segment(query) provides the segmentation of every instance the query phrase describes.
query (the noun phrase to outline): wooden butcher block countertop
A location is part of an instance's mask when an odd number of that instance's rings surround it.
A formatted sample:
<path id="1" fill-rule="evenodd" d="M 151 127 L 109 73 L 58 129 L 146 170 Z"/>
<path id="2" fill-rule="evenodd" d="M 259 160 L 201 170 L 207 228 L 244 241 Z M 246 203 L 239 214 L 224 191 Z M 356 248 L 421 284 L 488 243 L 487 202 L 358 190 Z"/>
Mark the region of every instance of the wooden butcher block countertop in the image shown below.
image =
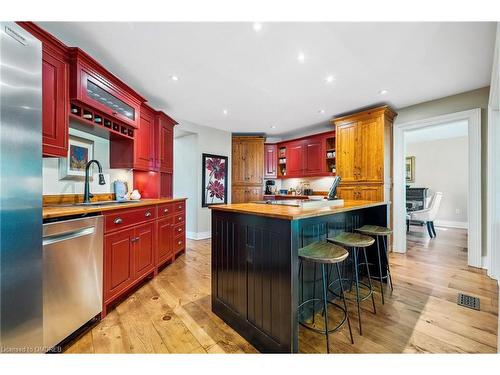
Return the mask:
<path id="1" fill-rule="evenodd" d="M 240 213 L 290 220 L 302 219 L 307 218 L 334 214 L 354 210 L 373 207 L 388 204 L 388 202 L 360 201 L 353 201 L 345 200 L 343 206 L 325 207 L 299 207 L 279 205 L 252 203 L 246 203 L 209 206 L 213 210 Z"/>
<path id="2" fill-rule="evenodd" d="M 186 200 L 186 198 L 177 198 L 173 199 L 169 198 L 162 198 L 160 199 L 141 199 L 140 202 L 119 203 L 113 204 L 108 204 L 89 206 L 80 206 L 69 204 L 52 204 L 44 205 L 43 210 L 43 219 L 55 218 L 60 217 L 85 214 L 122 209 L 129 208 L 144 207 L 142 206 L 154 205 L 182 201 Z"/>

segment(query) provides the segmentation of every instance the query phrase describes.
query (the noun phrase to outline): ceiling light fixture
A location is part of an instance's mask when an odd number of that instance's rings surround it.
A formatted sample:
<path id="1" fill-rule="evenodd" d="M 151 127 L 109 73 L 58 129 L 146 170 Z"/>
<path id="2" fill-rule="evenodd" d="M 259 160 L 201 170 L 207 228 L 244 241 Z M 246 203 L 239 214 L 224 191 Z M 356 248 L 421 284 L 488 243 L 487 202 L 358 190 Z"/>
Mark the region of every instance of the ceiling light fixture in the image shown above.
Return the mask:
<path id="1" fill-rule="evenodd" d="M 328 83 L 332 83 L 334 80 L 335 79 L 333 75 L 330 75 L 326 77 L 325 81 Z"/>
<path id="2" fill-rule="evenodd" d="M 271 128 L 272 129 L 276 129 L 276 125 L 272 125 Z"/>
<path id="3" fill-rule="evenodd" d="M 379 93 L 380 95 L 384 95 L 388 93 L 388 90 L 384 89 L 380 90 Z"/>
<path id="4" fill-rule="evenodd" d="M 301 52 L 299 53 L 297 58 L 299 62 L 303 63 L 305 61 L 305 57 L 304 53 Z"/>
<path id="5" fill-rule="evenodd" d="M 325 113 L 325 110 L 324 109 L 320 109 L 318 112 L 318 113 L 323 114 Z"/>
<path id="6" fill-rule="evenodd" d="M 179 79 L 176 75 L 172 75 L 171 78 L 173 81 L 178 81 Z"/>
<path id="7" fill-rule="evenodd" d="M 222 113 L 225 115 L 229 114 L 228 113 L 228 110 L 227 109 L 223 109 Z"/>
<path id="8" fill-rule="evenodd" d="M 254 22 L 253 25 L 253 27 L 254 31 L 259 32 L 262 28 L 262 24 L 258 22 Z"/>

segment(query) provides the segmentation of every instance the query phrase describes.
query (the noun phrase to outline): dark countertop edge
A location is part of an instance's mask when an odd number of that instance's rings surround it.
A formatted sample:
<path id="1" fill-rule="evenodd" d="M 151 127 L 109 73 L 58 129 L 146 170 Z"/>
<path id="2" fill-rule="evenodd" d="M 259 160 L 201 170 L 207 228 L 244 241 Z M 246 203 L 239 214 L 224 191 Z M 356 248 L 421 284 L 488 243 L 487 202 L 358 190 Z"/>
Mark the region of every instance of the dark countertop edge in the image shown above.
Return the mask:
<path id="1" fill-rule="evenodd" d="M 141 202 L 135 203 L 121 203 L 116 206 L 92 207 L 77 206 L 71 207 L 63 204 L 59 207 L 56 205 L 46 206 L 42 207 L 42 219 L 49 219 L 61 217 L 72 216 L 81 214 L 96 213 L 137 207 L 138 208 L 153 205 L 163 204 L 187 200 L 187 198 L 174 198 L 170 199 L 166 198 L 160 198 L 156 199 L 142 199 Z M 49 211 L 54 211 L 56 210 L 64 210 L 61 212 L 52 213 Z"/>

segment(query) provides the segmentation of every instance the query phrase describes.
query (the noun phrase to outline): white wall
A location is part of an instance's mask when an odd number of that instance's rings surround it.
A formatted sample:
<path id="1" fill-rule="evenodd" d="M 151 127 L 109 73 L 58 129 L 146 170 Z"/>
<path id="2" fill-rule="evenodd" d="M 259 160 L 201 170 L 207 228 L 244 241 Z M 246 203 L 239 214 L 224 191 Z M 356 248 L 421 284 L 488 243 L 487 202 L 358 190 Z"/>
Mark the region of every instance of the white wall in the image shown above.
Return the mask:
<path id="1" fill-rule="evenodd" d="M 96 159 L 101 163 L 106 183 L 105 185 L 98 185 L 98 177 L 94 177 L 90 184 L 90 191 L 93 193 L 114 193 L 112 182 L 116 180 L 124 180 L 128 182 L 129 189 L 132 189 L 133 179 L 133 175 L 131 170 L 119 169 L 110 169 L 109 164 L 109 140 L 95 136 L 91 134 L 80 131 L 76 129 L 70 128 L 69 134 L 94 141 L 94 159 Z M 43 158 L 43 195 L 74 194 L 83 194 L 84 188 L 84 181 L 64 180 L 59 180 L 59 158 Z M 96 167 L 93 171 L 97 171 Z"/>
<path id="2" fill-rule="evenodd" d="M 456 137 L 454 138 L 442 139 L 413 143 L 407 143 L 406 148 L 407 156 L 415 156 L 415 182 L 409 185 L 416 187 L 426 187 L 430 189 L 429 196 L 437 191 L 443 192 L 443 197 L 437 218 L 436 223 L 438 225 L 462 227 L 467 227 L 467 201 L 468 179 L 468 137 Z"/>
<path id="3" fill-rule="evenodd" d="M 181 173 L 179 168 L 189 168 L 196 172 L 196 176 L 184 180 L 184 183 L 190 183 L 196 186 L 195 200 L 193 199 L 194 210 L 196 226 L 192 226 L 197 231 L 192 233 L 187 233 L 188 237 L 194 239 L 206 238 L 210 236 L 211 230 L 211 214 L 210 209 L 201 207 L 202 169 L 202 154 L 207 153 L 219 155 L 228 157 L 228 166 L 231 166 L 231 150 L 232 138 L 231 133 L 213 128 L 195 124 L 190 122 L 176 119 L 180 123 L 174 127 L 174 196 L 180 196 L 180 191 L 185 189 L 176 183 L 177 175 Z M 175 136 L 187 132 L 197 135 L 197 141 L 189 151 L 194 155 L 194 158 L 187 160 L 182 158 L 182 152 L 179 148 L 181 144 L 175 145 L 179 139 Z M 228 203 L 231 203 L 231 168 L 228 168 Z M 181 182 L 183 178 L 181 175 Z"/>

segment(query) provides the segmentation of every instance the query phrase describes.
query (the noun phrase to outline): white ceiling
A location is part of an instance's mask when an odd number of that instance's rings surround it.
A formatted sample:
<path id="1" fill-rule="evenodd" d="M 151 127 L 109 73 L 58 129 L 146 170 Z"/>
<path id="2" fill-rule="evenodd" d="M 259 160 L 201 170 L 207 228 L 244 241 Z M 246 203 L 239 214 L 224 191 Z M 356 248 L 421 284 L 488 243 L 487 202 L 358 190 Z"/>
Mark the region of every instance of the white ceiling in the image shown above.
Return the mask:
<path id="1" fill-rule="evenodd" d="M 460 137 L 466 137 L 468 134 L 468 123 L 465 119 L 461 121 L 456 121 L 448 123 L 431 126 L 424 128 L 405 132 L 405 141 L 407 144 L 411 143 L 415 143 Z"/>
<path id="2" fill-rule="evenodd" d="M 301 128 L 326 123 L 334 116 L 363 107 L 385 102 L 399 108 L 489 85 L 496 23 L 263 23 L 260 32 L 254 31 L 252 23 L 132 23 L 39 22 L 41 26 L 69 45 L 81 47 L 111 71 L 147 98 L 152 106 L 164 110 L 174 118 L 235 132 L 262 132 L 276 134 L 297 131 Z M 329 74 L 336 78 L 330 85 L 324 81 Z M 301 51 L 306 58 L 301 64 L 296 57 Z M 385 96 L 378 93 L 383 89 L 389 90 Z M 178 82 L 171 80 L 172 75 L 179 76 Z"/>

